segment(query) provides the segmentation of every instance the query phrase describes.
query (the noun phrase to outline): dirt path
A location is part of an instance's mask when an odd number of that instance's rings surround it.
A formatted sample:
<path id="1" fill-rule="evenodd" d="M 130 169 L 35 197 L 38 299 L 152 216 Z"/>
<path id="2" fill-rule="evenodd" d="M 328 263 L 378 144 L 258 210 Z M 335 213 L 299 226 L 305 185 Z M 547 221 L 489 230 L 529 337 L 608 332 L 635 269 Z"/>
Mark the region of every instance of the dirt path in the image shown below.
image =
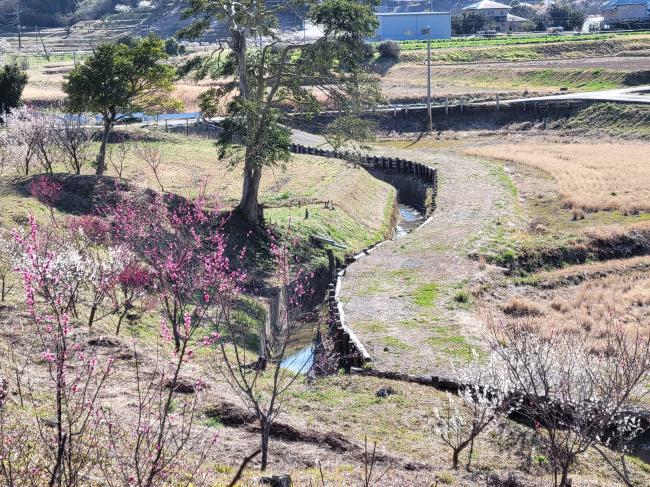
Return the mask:
<path id="1" fill-rule="evenodd" d="M 424 162 L 438 167 L 440 180 L 436 211 L 428 224 L 407 236 L 385 243 L 382 247 L 349 268 L 343 284 L 342 297 L 348 325 L 353 328 L 372 356 L 377 369 L 416 373 L 448 373 L 450 360 L 461 360 L 467 358 L 472 347 L 479 346 L 483 324 L 468 308 L 467 298 L 470 281 L 480 280 L 482 274 L 478 263 L 469 259 L 466 255 L 487 238 L 499 214 L 507 211 L 510 196 L 499 182 L 498 172 L 488 163 L 444 149 L 398 150 L 383 148 L 377 152 L 398 154 L 408 159 Z"/>

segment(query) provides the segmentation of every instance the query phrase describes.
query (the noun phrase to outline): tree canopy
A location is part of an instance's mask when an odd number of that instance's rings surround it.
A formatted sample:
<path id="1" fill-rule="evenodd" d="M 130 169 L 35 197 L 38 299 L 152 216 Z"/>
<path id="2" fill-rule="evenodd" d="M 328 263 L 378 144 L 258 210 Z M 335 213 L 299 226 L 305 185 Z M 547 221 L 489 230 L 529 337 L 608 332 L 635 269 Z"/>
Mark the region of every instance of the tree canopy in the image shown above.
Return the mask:
<path id="1" fill-rule="evenodd" d="M 21 97 L 28 80 L 28 75 L 21 71 L 19 67 L 15 65 L 5 65 L 0 72 L 0 108 L 4 106 L 5 110 L 18 107 L 19 106 Z"/>
<path id="2" fill-rule="evenodd" d="M 574 29 L 582 27 L 585 17 L 585 13 L 568 2 L 564 2 L 560 4 L 556 3 L 550 6 L 548 10 L 548 16 L 553 26 L 563 27 L 565 29 Z"/>
<path id="3" fill-rule="evenodd" d="M 105 43 L 98 46 L 93 53 L 67 75 L 62 88 L 67 95 L 66 104 L 67 110 L 72 113 L 92 112 L 101 114 L 104 124 L 104 132 L 97 162 L 97 174 L 103 174 L 106 144 L 113 126 L 120 116 L 135 112 L 174 107 L 179 104 L 170 97 L 175 76 L 175 68 L 162 62 L 169 56 L 165 53 L 163 40 L 153 35 L 137 40 L 130 45 L 119 43 Z"/>
<path id="4" fill-rule="evenodd" d="M 239 208 L 250 222 L 259 223 L 263 216 L 258 201 L 259 184 L 263 168 L 289 158 L 288 147 L 291 131 L 286 127 L 287 111 L 294 110 L 314 117 L 324 108 L 344 112 L 348 118 L 373 104 L 379 97 L 376 81 L 366 68 L 373 54 L 363 40 L 373 35 L 378 25 L 371 1 L 335 0 L 272 3 L 262 0 L 189 0 L 184 16 L 194 20 L 179 35 L 195 39 L 218 21 L 228 30 L 222 48 L 210 56 L 194 58 L 186 67 L 186 73 L 194 72 L 199 77 L 211 76 L 225 81 L 221 88 L 210 90 L 202 96 L 202 108 L 205 115 L 225 113 L 224 130 L 220 143 L 222 156 L 229 152 L 235 142 L 243 146 L 244 177 L 242 195 Z M 321 27 L 324 35 L 312 43 L 282 39 L 277 29 L 279 14 L 295 8 L 307 10 L 308 19 Z M 346 139 L 368 133 L 363 123 L 346 123 Z M 249 45 L 250 39 L 261 39 L 260 45 Z M 343 125 L 331 126 L 331 131 Z"/>

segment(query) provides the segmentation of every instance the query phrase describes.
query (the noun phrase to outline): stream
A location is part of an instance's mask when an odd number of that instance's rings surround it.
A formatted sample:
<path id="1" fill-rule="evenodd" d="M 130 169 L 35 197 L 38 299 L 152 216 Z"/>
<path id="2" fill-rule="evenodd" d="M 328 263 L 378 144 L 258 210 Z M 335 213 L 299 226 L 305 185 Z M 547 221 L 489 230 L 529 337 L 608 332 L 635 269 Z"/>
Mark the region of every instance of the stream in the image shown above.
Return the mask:
<path id="1" fill-rule="evenodd" d="M 314 353 L 314 344 L 312 340 L 310 342 L 290 355 L 286 357 L 280 362 L 280 366 L 294 372 L 306 373 L 312 368 Z M 395 228 L 395 238 L 403 237 L 421 225 L 425 219 L 423 214 L 415 208 L 399 202 L 398 206 L 400 216 Z"/>

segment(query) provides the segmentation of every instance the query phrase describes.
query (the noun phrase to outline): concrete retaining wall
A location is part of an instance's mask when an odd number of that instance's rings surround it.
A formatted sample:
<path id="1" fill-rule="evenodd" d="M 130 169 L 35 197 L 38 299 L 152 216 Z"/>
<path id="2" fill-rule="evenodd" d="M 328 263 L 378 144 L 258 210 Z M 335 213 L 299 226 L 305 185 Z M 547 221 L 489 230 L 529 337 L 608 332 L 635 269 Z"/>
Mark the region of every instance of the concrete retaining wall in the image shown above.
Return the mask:
<path id="1" fill-rule="evenodd" d="M 369 170 L 375 176 L 395 186 L 401 199 L 422 211 L 426 218 L 435 210 L 435 200 L 437 188 L 437 169 L 420 163 L 399 158 L 363 155 L 350 152 L 329 150 L 291 143 L 289 149 L 292 153 L 318 156 L 345 160 L 362 166 Z"/>

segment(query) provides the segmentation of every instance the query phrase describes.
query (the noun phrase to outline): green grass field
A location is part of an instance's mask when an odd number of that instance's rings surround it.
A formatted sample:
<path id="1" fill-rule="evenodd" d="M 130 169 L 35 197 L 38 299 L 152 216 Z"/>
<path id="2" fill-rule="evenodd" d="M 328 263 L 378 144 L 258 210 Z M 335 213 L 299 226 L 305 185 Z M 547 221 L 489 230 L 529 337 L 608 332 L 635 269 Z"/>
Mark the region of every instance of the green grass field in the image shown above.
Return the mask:
<path id="1" fill-rule="evenodd" d="M 645 35 L 650 34 L 650 31 L 641 31 L 643 32 L 623 33 L 585 34 L 563 35 L 556 34 L 544 35 L 512 35 L 489 38 L 473 37 L 450 39 L 437 39 L 431 41 L 431 49 L 437 49 L 462 48 L 469 47 L 487 47 L 492 46 L 515 45 L 576 42 L 611 39 L 623 36 L 628 36 Z M 402 50 L 418 50 L 427 48 L 427 42 L 422 40 L 399 41 L 400 46 Z"/>

